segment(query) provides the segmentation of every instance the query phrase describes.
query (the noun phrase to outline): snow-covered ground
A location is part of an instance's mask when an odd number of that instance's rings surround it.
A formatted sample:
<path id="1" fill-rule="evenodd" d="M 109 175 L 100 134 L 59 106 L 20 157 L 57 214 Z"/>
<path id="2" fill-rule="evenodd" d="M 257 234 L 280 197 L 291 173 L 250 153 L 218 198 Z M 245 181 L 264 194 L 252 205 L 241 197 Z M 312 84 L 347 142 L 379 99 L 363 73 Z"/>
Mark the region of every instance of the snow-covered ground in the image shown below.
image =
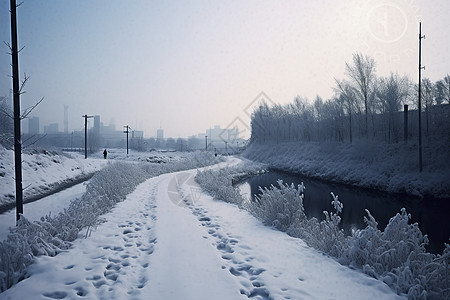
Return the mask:
<path id="1" fill-rule="evenodd" d="M 300 240 L 265 226 L 247 212 L 234 205 L 215 200 L 201 191 L 194 181 L 196 169 L 166 174 L 149 179 L 141 184 L 109 213 L 104 216 L 105 221 L 85 240 L 82 235 L 74 241 L 72 247 L 54 257 L 41 256 L 28 268 L 27 278 L 1 294 L 0 299 L 53 299 L 244 299 L 248 297 L 267 299 L 391 299 L 400 298 L 383 283 L 339 264 L 334 260 L 308 247 Z M 231 158 L 227 162 L 214 166 L 219 167 L 238 163 L 239 159 Z"/>

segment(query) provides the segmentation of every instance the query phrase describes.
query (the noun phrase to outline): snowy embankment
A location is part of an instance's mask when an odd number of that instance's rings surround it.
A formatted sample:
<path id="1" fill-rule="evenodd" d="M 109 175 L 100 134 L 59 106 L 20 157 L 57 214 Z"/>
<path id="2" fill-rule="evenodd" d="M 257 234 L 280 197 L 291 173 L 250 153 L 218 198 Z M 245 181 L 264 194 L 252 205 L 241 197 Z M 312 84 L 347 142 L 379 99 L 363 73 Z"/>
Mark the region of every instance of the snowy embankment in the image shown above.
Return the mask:
<path id="1" fill-rule="evenodd" d="M 105 159 L 95 158 L 90 158 L 86 160 L 81 155 L 76 153 L 70 154 L 59 152 L 40 150 L 42 151 L 30 151 L 22 154 L 22 186 L 24 189 L 24 202 L 28 202 L 56 191 L 90 178 L 94 173 L 104 167 L 106 163 Z M 15 200 L 15 177 L 14 154 L 13 150 L 7 150 L 0 146 L 0 211 L 14 206 Z"/>
<path id="2" fill-rule="evenodd" d="M 145 181 L 108 213 L 102 216 L 104 222 L 98 225 L 88 238 L 77 238 L 70 248 L 53 257 L 38 256 L 28 270 L 26 278 L 0 295 L 0 299 L 26 299 L 30 294 L 35 299 L 217 299 L 396 299 L 402 298 L 391 291 L 386 284 L 343 266 L 309 247 L 299 240 L 265 226 L 247 212 L 231 204 L 215 200 L 202 192 L 194 180 L 197 170 L 189 170 L 156 176 Z M 216 165 L 213 169 L 236 164 L 239 160 L 231 158 L 228 162 Z"/>
<path id="3" fill-rule="evenodd" d="M 416 144 L 389 144 L 357 140 L 352 144 L 332 143 L 299 142 L 264 144 L 252 143 L 243 154 L 246 158 L 264 163 L 273 168 L 300 174 L 309 177 L 383 191 L 397 193 L 404 193 L 416 196 L 432 196 L 438 198 L 445 198 L 450 197 L 450 151 L 444 147 L 438 147 L 439 143 L 435 143 L 435 148 L 424 146 L 423 157 L 423 172 L 418 173 L 418 149 Z"/>
<path id="4" fill-rule="evenodd" d="M 367 228 L 355 229 L 350 236 L 346 236 L 340 227 L 341 215 L 344 208 L 337 195 L 330 194 L 330 200 L 335 210 L 334 212 L 325 211 L 325 220 L 321 221 L 307 216 L 304 211 L 303 202 L 305 188 L 302 184 L 296 187 L 292 184 L 289 186 L 279 181 L 277 186 L 272 185 L 270 189 L 261 190 L 262 194 L 255 201 L 244 199 L 232 184 L 234 176 L 240 176 L 247 168 L 251 173 L 255 173 L 255 166 L 247 163 L 236 167 L 217 170 L 206 170 L 197 174 L 196 181 L 209 193 L 216 199 L 235 204 L 251 213 L 265 224 L 279 230 L 287 233 L 291 236 L 300 238 L 308 245 L 335 258 L 341 263 L 359 269 L 368 275 L 384 282 L 399 294 L 407 295 L 411 299 L 427 298 L 432 299 L 447 299 L 450 295 L 450 279 L 448 275 L 450 271 L 450 245 L 446 245 L 442 255 L 437 255 L 426 252 L 427 238 L 421 232 L 417 224 L 409 224 L 410 217 L 404 209 L 391 218 L 385 229 L 379 229 L 377 223 L 368 210 L 366 210 L 368 216 L 364 218 Z"/>

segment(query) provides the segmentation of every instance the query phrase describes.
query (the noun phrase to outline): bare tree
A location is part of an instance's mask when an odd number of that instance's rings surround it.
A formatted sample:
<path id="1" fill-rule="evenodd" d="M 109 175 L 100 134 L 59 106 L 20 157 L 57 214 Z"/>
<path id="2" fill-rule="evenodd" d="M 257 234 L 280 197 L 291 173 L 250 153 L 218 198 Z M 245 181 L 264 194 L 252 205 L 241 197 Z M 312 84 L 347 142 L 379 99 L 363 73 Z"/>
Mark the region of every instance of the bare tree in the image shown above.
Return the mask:
<path id="1" fill-rule="evenodd" d="M 448 102 L 446 103 L 450 104 L 450 75 L 445 75 L 444 79 L 440 80 L 435 84 L 436 94 L 436 101 L 440 104 L 443 102 Z"/>
<path id="2" fill-rule="evenodd" d="M 401 77 L 397 74 L 390 73 L 392 74 L 388 77 L 379 78 L 377 87 L 378 85 L 377 97 L 381 105 L 382 112 L 387 117 L 388 129 L 387 139 L 389 144 L 392 140 L 391 132 L 395 141 L 398 139 L 398 127 L 396 123 L 395 115 L 401 108 L 402 104 L 406 99 L 408 95 L 409 85 L 409 81 L 407 77 Z"/>
<path id="3" fill-rule="evenodd" d="M 16 193 L 16 220 L 18 221 L 23 211 L 23 200 L 22 177 L 22 161 L 21 156 L 22 152 L 21 129 L 21 120 L 27 116 L 43 99 L 43 98 L 35 105 L 31 108 L 27 110 L 21 115 L 20 106 L 20 95 L 24 93 L 23 89 L 29 77 L 25 75 L 23 80 L 20 83 L 19 74 L 19 67 L 18 54 L 24 48 L 18 49 L 17 26 L 17 17 L 16 10 L 19 5 L 16 5 L 16 0 L 10 0 L 11 30 L 11 44 L 5 42 L 9 49 L 12 60 L 12 65 L 13 99 L 13 110 L 14 132 L 14 150 Z"/>
<path id="4" fill-rule="evenodd" d="M 353 64 L 346 63 L 346 72 L 355 85 L 355 89 L 358 95 L 364 104 L 365 118 L 364 135 L 368 136 L 368 106 L 369 96 L 372 89 L 372 86 L 375 81 L 375 63 L 374 59 L 368 56 L 364 56 L 359 53 L 355 53 L 357 54 L 353 54 Z"/>
<path id="5" fill-rule="evenodd" d="M 355 108 L 355 93 L 354 89 L 348 82 L 335 79 L 336 85 L 335 90 L 338 95 L 338 101 L 340 101 L 343 105 L 349 117 L 349 138 L 351 144 L 352 142 L 352 114 Z"/>
<path id="6" fill-rule="evenodd" d="M 269 135 L 268 128 L 268 124 L 269 120 L 270 110 L 266 102 L 262 101 L 258 107 L 254 111 L 252 114 L 251 123 L 252 132 L 251 141 L 260 142 L 265 142 Z"/>

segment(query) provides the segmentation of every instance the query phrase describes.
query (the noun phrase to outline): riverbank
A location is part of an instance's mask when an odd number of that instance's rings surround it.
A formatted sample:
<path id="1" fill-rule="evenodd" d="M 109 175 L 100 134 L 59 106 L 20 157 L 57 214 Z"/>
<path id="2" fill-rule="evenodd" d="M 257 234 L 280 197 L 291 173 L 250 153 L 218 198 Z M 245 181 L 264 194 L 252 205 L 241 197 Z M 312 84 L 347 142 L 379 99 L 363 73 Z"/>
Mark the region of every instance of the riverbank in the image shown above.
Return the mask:
<path id="1" fill-rule="evenodd" d="M 48 186 L 42 187 L 40 192 L 29 197 L 23 199 L 23 204 L 26 204 L 34 202 L 74 186 L 89 180 L 98 171 L 94 171 L 94 172 L 83 174 L 74 178 L 70 178 L 60 182 L 53 183 Z M 11 202 L 8 202 L 0 204 L 0 214 L 8 211 L 16 207 L 15 201 Z"/>
<path id="2" fill-rule="evenodd" d="M 425 146 L 423 152 L 423 172 L 418 172 L 418 157 L 417 144 L 388 144 L 365 141 L 356 141 L 352 144 L 303 142 L 291 142 L 274 144 L 251 144 L 243 154 L 245 158 L 264 163 L 271 168 L 295 173 L 312 178 L 391 193 L 402 193 L 418 197 L 450 198 L 450 153 L 443 143 L 437 142 L 432 146 Z"/>
<path id="3" fill-rule="evenodd" d="M 70 154 L 59 151 L 33 150 L 22 153 L 22 185 L 23 189 L 24 203 L 28 203 L 59 190 L 63 189 L 88 179 L 96 172 L 106 166 L 107 161 L 102 158 L 93 158 L 85 159 L 81 154 L 75 153 Z M 2 211 L 15 206 L 15 178 L 14 151 L 0 147 L 0 210 Z"/>

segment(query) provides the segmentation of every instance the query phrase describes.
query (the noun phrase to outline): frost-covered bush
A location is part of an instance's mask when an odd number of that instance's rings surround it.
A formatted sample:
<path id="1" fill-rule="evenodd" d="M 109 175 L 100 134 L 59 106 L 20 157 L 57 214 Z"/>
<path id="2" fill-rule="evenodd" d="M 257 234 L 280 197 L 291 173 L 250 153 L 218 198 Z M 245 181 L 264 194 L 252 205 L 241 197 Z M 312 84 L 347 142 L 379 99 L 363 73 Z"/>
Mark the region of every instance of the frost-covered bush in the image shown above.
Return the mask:
<path id="1" fill-rule="evenodd" d="M 450 299 L 450 245 L 446 244 L 445 249 L 441 255 L 437 255 L 426 252 L 427 236 L 422 234 L 417 223 L 409 224 L 411 217 L 404 208 L 391 219 L 383 231 L 378 228 L 378 223 L 368 210 L 364 220 L 367 226 L 363 229 L 353 231 L 352 236 L 345 236 L 343 230 L 339 227 L 341 220 L 340 215 L 343 209 L 343 204 L 338 200 L 338 196 L 331 193 L 334 212 L 324 211 L 325 219 L 321 221 L 315 218 L 309 218 L 305 215 L 303 207 L 303 193 L 305 189 L 303 185 L 297 187 L 278 181 L 278 186 L 272 186 L 268 189 L 260 189 L 261 195 L 249 204 L 241 205 L 266 224 L 286 232 L 292 236 L 301 238 L 310 246 L 335 258 L 341 263 L 361 270 L 368 275 L 383 281 L 399 294 L 405 295 L 411 299 Z M 227 184 L 231 187 L 233 171 L 230 167 L 231 170 L 211 171 L 203 177 L 198 177 L 200 183 L 206 179 L 209 187 L 227 189 L 222 186 Z M 227 180 L 223 180 L 220 174 L 226 174 Z"/>
<path id="2" fill-rule="evenodd" d="M 241 206 L 243 202 L 243 198 L 237 188 L 235 188 L 233 184 L 241 179 L 251 175 L 258 174 L 265 171 L 265 165 L 246 162 L 230 168 L 223 168 L 214 170 L 210 169 L 198 172 L 195 178 L 195 180 L 205 191 L 216 199 L 235 204 Z"/>
<path id="3" fill-rule="evenodd" d="M 233 174 L 226 169 L 221 169 L 217 171 L 207 170 L 197 173 L 195 179 L 200 185 L 203 189 L 216 199 L 231 203 L 240 205 L 242 201 L 242 197 L 239 192 L 232 184 L 233 178 Z"/>
<path id="4" fill-rule="evenodd" d="M 256 197 L 255 201 L 250 202 L 248 206 L 248 210 L 265 224 L 270 225 L 282 231 L 286 231 L 295 221 L 304 220 L 305 218 L 303 203 L 303 193 L 305 188 L 303 184 L 299 184 L 297 188 L 293 185 L 283 184 L 283 180 L 278 180 L 278 187 L 272 186 L 269 188 L 260 189 L 261 195 Z"/>
<path id="5" fill-rule="evenodd" d="M 108 164 L 105 168 L 95 174 L 86 186 L 86 192 L 80 199 L 74 199 L 64 211 L 55 216 L 49 215 L 42 217 L 40 221 L 30 222 L 22 215 L 17 226 L 12 229 L 6 240 L 0 242 L 0 291 L 4 291 L 22 279 L 28 266 L 33 262 L 33 257 L 40 255 L 54 256 L 62 250 L 69 248 L 72 241 L 79 237 L 80 231 L 86 228 L 86 235 L 101 222 L 101 215 L 111 210 L 116 203 L 125 200 L 126 196 L 130 193 L 141 183 L 149 178 L 166 173 L 206 166 L 224 160 L 221 158 L 217 159 L 211 154 L 197 152 L 188 154 L 182 159 L 178 161 L 164 164 L 134 163 L 117 162 Z"/>
<path id="6" fill-rule="evenodd" d="M 447 245 L 442 255 L 436 255 L 426 252 L 426 246 L 428 242 L 427 236 L 422 234 L 417 223 L 409 224 L 411 216 L 403 209 L 391 219 L 383 232 L 377 228 L 377 223 L 368 210 L 366 210 L 368 217 L 363 217 L 368 227 L 355 231 L 349 239 L 349 247 L 341 262 L 360 268 L 367 274 L 383 281 L 399 293 L 404 293 L 410 298 L 449 298 L 450 287 L 449 246 Z"/>
<path id="7" fill-rule="evenodd" d="M 292 236 L 302 238 L 310 246 L 339 259 L 348 248 L 348 241 L 343 230 L 339 227 L 341 220 L 340 213 L 342 213 L 343 208 L 343 204 L 338 200 L 338 196 L 331 193 L 333 199 L 331 202 L 335 210 L 335 212 L 324 211 L 325 219 L 319 222 L 316 218 L 309 218 L 305 217 L 301 222 L 295 221 L 286 232 Z"/>

